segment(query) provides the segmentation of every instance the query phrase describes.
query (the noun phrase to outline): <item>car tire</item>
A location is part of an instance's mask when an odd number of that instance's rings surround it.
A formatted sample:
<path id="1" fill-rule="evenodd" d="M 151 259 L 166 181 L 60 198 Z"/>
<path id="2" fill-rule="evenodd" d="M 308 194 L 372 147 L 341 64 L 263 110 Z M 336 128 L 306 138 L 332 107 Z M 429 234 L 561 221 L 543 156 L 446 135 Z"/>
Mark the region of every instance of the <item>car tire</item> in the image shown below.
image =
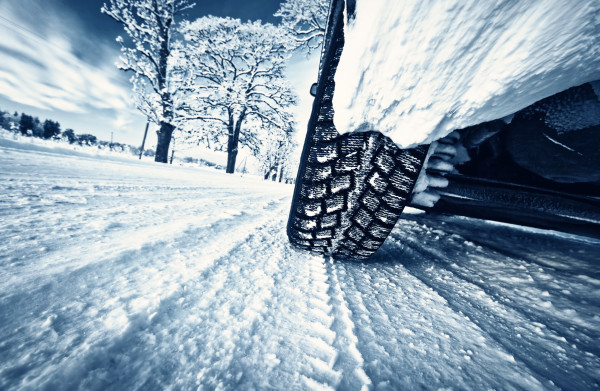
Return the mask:
<path id="1" fill-rule="evenodd" d="M 301 168 L 296 185 L 293 204 L 288 223 L 288 235 L 292 245 L 313 252 L 331 255 L 335 258 L 367 259 L 380 247 L 395 225 L 405 206 L 410 200 L 411 194 L 427 153 L 427 146 L 401 150 L 390 139 L 378 132 L 367 132 L 338 135 L 331 123 L 317 124 L 316 131 L 306 139 L 310 146 L 301 157 Z"/>
<path id="2" fill-rule="evenodd" d="M 376 252 L 392 230 L 404 207 L 410 200 L 411 194 L 427 154 L 428 145 L 404 150 L 399 148 L 387 137 L 378 132 L 360 132 L 340 135 L 335 127 L 332 101 L 335 88 L 335 73 L 344 45 L 344 16 L 352 18 L 354 7 L 354 1 L 332 0 L 320 65 L 317 89 L 312 88 L 315 98 L 302 154 L 287 227 L 289 241 L 298 248 L 339 258 L 366 259 Z"/>

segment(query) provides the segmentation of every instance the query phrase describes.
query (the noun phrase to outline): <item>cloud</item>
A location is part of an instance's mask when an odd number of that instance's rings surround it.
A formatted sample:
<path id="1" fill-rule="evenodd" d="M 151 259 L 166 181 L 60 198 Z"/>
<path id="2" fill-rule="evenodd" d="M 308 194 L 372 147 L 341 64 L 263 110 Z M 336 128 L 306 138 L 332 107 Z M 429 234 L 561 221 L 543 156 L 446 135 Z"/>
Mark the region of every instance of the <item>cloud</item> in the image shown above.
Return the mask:
<path id="1" fill-rule="evenodd" d="M 94 42 L 84 38 L 87 34 L 80 20 L 67 9 L 58 9 L 53 1 L 22 0 L 16 4 L 8 2 L 0 2 L 0 34 L 3 38 L 0 44 L 0 93 L 10 100 L 42 109 L 78 113 L 84 113 L 100 109 L 110 109 L 120 114 L 115 123 L 125 124 L 124 118 L 135 113 L 134 107 L 130 100 L 130 88 L 125 74 L 114 66 L 119 51 L 103 42 Z"/>

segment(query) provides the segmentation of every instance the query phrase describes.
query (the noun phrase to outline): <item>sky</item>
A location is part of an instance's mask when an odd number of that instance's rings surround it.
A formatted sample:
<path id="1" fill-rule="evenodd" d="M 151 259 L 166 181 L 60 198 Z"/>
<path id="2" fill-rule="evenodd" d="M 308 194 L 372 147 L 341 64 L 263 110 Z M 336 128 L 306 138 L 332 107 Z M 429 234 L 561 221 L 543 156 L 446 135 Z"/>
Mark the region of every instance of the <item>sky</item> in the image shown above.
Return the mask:
<path id="1" fill-rule="evenodd" d="M 0 0 L 0 94 L 0 110 L 12 112 L 23 112 L 37 116 L 42 120 L 49 119 L 60 121 L 62 130 L 72 128 L 77 133 L 90 133 L 109 141 L 112 133 L 113 141 L 137 145 L 141 143 L 146 120 L 135 108 L 131 99 L 130 75 L 117 69 L 115 65 L 120 54 L 116 36 L 126 34 L 120 25 L 99 11 L 105 0 Z M 195 7 L 187 11 L 183 17 L 190 20 L 207 15 L 229 16 L 246 20 L 260 19 L 264 22 L 278 23 L 278 18 L 272 17 L 279 7 L 280 0 L 198 0 Z M 307 120 L 310 102 L 307 92 L 313 77 L 317 72 L 315 58 L 309 60 L 302 56 L 296 56 L 290 63 L 289 75 L 301 99 L 298 111 Z M 154 138 L 150 136 L 149 141 L 154 144 Z"/>

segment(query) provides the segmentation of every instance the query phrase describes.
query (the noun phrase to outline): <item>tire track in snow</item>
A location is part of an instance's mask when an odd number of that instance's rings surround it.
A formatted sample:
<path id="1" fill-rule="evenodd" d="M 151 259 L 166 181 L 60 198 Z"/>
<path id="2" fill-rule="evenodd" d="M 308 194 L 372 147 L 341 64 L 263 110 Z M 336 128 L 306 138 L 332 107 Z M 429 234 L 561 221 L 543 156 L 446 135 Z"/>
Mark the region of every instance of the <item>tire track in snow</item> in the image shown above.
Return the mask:
<path id="1" fill-rule="evenodd" d="M 373 319 L 372 328 L 376 341 L 359 341 L 359 346 L 367 362 L 364 367 L 377 389 L 405 389 L 450 387 L 459 389 L 514 388 L 543 389 L 542 385 L 530 374 L 519 367 L 502 348 L 486 338 L 480 329 L 451 308 L 443 298 L 409 273 L 400 265 L 390 264 L 388 260 L 396 255 L 386 251 L 386 245 L 378 255 L 367 263 L 343 263 L 347 273 L 354 281 L 346 288 L 360 292 L 367 300 L 363 301 L 369 316 Z M 370 350 L 376 358 L 377 343 L 384 347 L 389 357 L 380 354 L 372 364 L 368 360 Z"/>
<path id="2" fill-rule="evenodd" d="M 393 378 L 394 374 L 388 370 L 382 368 L 381 362 L 383 358 L 388 360 L 392 357 L 379 340 L 380 339 L 374 329 L 375 322 L 382 327 L 389 329 L 393 327 L 387 315 L 379 305 L 376 299 L 377 292 L 371 287 L 372 280 L 368 274 L 368 270 L 363 263 L 338 262 L 338 275 L 345 284 L 344 290 L 349 309 L 353 314 L 352 318 L 356 327 L 357 347 L 364 359 L 364 371 L 376 389 L 385 388 L 389 379 Z M 355 272 L 362 274 L 365 280 L 365 286 L 359 286 L 354 276 Z M 370 304 L 371 310 L 368 309 L 362 296 L 365 296 Z M 366 289 L 371 292 L 365 293 Z"/>
<path id="3" fill-rule="evenodd" d="M 58 204 L 52 207 L 45 208 L 38 213 L 25 215 L 23 219 L 11 219 L 10 226 L 0 227 L 0 231 L 8 240 L 0 246 L 0 256 L 18 255 L 22 257 L 24 249 L 39 250 L 36 245 L 48 252 L 54 247 L 62 252 L 65 246 L 74 245 L 80 248 L 80 243 L 72 243 L 75 238 L 79 241 L 106 234 L 116 234 L 131 231 L 133 225 L 136 230 L 167 223 L 183 215 L 187 217 L 200 214 L 206 210 L 211 204 L 215 207 L 227 207 L 226 201 L 232 205 L 236 205 L 233 201 L 249 201 L 250 197 L 259 200 L 266 196 L 246 195 L 236 195 L 211 199 L 196 197 L 198 199 L 179 201 L 175 203 L 170 200 L 162 200 L 149 203 L 144 197 L 160 198 L 149 194 L 141 198 L 138 193 L 138 198 L 125 200 L 122 196 L 111 201 L 119 206 L 109 207 L 102 203 L 99 207 L 83 205 Z M 37 237 L 43 238 L 33 243 L 17 241 L 28 232 L 35 232 Z M 14 235 L 17 239 L 16 243 L 8 243 Z M 42 232 L 43 229 L 51 229 L 51 232 Z"/>
<path id="4" fill-rule="evenodd" d="M 283 218 L 267 224 L 221 256 L 199 276 L 189 281 L 184 290 L 162 301 L 156 314 L 151 319 L 132 324 L 122 337 L 112 341 L 109 347 L 98 347 L 92 355 L 82 359 L 91 367 L 97 368 L 109 381 L 91 375 L 85 379 L 77 379 L 75 373 L 71 373 L 72 386 L 93 384 L 92 389 L 118 388 L 139 389 L 172 387 L 209 389 L 222 388 L 260 389 L 279 388 L 284 384 L 293 389 L 328 389 L 332 383 L 328 376 L 336 373 L 324 368 L 314 368 L 317 361 L 333 363 L 337 353 L 331 344 L 335 336 L 326 323 L 333 321 L 326 316 L 329 308 L 322 298 L 317 282 L 324 282 L 322 271 L 306 266 L 304 254 L 299 254 L 290 249 L 285 239 Z M 121 372 L 106 359 L 116 356 L 141 364 Z M 317 258 L 309 258 L 309 264 L 323 261 Z M 137 356 L 147 357 L 140 361 Z"/>
<path id="5" fill-rule="evenodd" d="M 155 253 L 163 251 L 165 247 L 169 247 L 184 233 L 190 237 L 195 234 L 201 236 L 219 226 L 221 221 L 226 223 L 236 218 L 239 213 L 246 218 L 253 218 L 253 214 L 248 214 L 243 210 L 265 210 L 274 200 L 264 198 L 262 204 L 257 205 L 256 199 L 246 196 L 244 203 L 232 205 L 231 213 L 227 212 L 228 208 L 223 204 L 216 208 L 205 209 L 204 214 L 198 215 L 187 210 L 176 216 L 164 216 L 162 221 L 151 220 L 153 224 L 139 227 L 134 230 L 129 227 L 123 230 L 105 230 L 96 234 L 102 237 L 98 240 L 87 238 L 73 245 L 61 248 L 59 252 L 42 253 L 41 259 L 29 264 L 24 264 L 19 268 L 11 267 L 7 277 L 2 284 L 2 289 L 9 296 L 20 293 L 24 287 L 37 286 L 43 286 L 54 279 L 54 275 L 77 272 L 80 268 L 101 267 L 106 267 L 107 263 L 125 260 L 132 260 L 146 253 L 151 256 Z M 284 197 L 274 202 L 281 202 L 288 199 Z M 40 268 L 44 268 L 44 274 L 39 273 Z M 97 235 L 89 235 L 93 238 Z"/>
<path id="6" fill-rule="evenodd" d="M 419 356 L 427 353 L 420 338 L 435 346 L 435 336 L 418 335 L 418 329 L 431 325 L 422 313 L 415 313 L 411 311 L 416 298 L 404 291 L 420 291 L 412 286 L 412 281 L 403 279 L 402 284 L 395 283 L 382 273 L 380 265 L 374 265 L 370 263 L 349 263 L 344 265 L 351 284 L 346 288 L 360 297 L 357 301 L 363 303 L 365 307 L 362 317 L 373 320 L 369 324 L 373 335 L 366 334 L 367 338 L 358 345 L 365 356 L 373 358 L 365 365 L 376 389 L 407 389 L 429 387 L 438 382 L 440 375 L 437 368 L 415 367 L 415 363 L 419 362 Z M 434 303 L 426 292 L 421 292 L 416 299 L 425 301 L 430 305 Z M 449 385 L 442 382 L 437 385 Z M 369 298 L 363 302 L 362 297 Z"/>
<path id="7" fill-rule="evenodd" d="M 600 337 L 600 326 L 594 322 L 600 306 L 580 303 L 594 303 L 600 298 L 589 285 L 600 285 L 600 281 L 590 278 L 582 280 L 581 269 L 566 273 L 557 270 L 529 257 L 523 259 L 509 253 L 499 253 L 495 248 L 484 245 L 473 245 L 465 239 L 454 234 L 450 236 L 446 233 L 438 231 L 436 235 L 444 242 L 445 251 L 438 251 L 428 235 L 420 235 L 422 241 L 418 242 L 412 237 L 407 237 L 402 240 L 425 255 L 429 258 L 438 260 L 435 265 L 476 286 L 496 301 L 501 303 L 532 323 L 540 324 L 554 334 L 557 340 L 565 339 L 563 348 L 570 351 L 574 342 L 581 348 L 598 356 L 600 349 L 596 342 Z M 565 295 L 572 290 L 577 290 L 577 301 Z M 465 258 L 459 266 L 454 258 Z M 465 241 L 468 245 L 465 252 Z"/>
<path id="8" fill-rule="evenodd" d="M 339 382 L 336 386 L 336 388 L 347 390 L 367 390 L 371 384 L 371 380 L 365 372 L 363 367 L 364 361 L 362 354 L 357 348 L 358 338 L 355 332 L 355 325 L 352 319 L 352 313 L 348 306 L 344 291 L 345 283 L 338 278 L 337 263 L 330 258 L 326 261 L 329 288 L 328 293 L 330 297 L 330 305 L 333 307 L 332 314 L 335 318 L 332 328 L 336 333 L 336 337 L 332 345 L 338 350 L 339 354 L 333 369 L 339 372 L 341 377 Z"/>
<path id="9" fill-rule="evenodd" d="M 306 266 L 308 273 L 306 283 L 308 301 L 305 308 L 302 312 L 304 316 L 302 323 L 306 325 L 306 329 L 314 332 L 304 336 L 301 341 L 303 348 L 304 360 L 309 365 L 304 365 L 300 374 L 301 383 L 305 388 L 313 390 L 334 390 L 340 379 L 340 373 L 334 370 L 334 365 L 339 353 L 334 344 L 336 333 L 332 328 L 334 321 L 330 302 L 328 278 L 322 257 L 310 255 Z"/>
<path id="10" fill-rule="evenodd" d="M 123 275 L 106 275 L 118 280 L 96 281 L 93 274 L 85 268 L 77 272 L 88 280 L 82 287 L 76 286 L 82 282 L 81 277 L 72 277 L 74 289 L 66 293 L 79 298 L 80 307 L 74 309 L 56 308 L 56 303 L 64 302 L 45 287 L 41 287 L 46 297 L 32 300 L 32 295 L 27 295 L 27 301 L 42 309 L 29 311 L 25 314 L 40 316 L 40 321 L 24 320 L 19 322 L 24 327 L 2 334 L 7 336 L 2 348 L 14 356 L 27 357 L 28 351 L 35 352 L 47 343 L 33 340 L 22 343 L 19 335 L 36 335 L 45 340 L 48 334 L 69 340 L 66 346 L 61 347 L 70 352 L 67 357 L 53 352 L 51 357 L 39 353 L 27 358 L 29 369 L 22 368 L 17 361 L 0 368 L 0 378 L 17 377 L 16 372 L 23 370 L 34 384 L 39 380 L 44 384 L 57 370 L 68 378 L 77 377 L 75 373 L 69 372 L 69 367 L 78 367 L 75 363 L 95 351 L 97 356 L 102 356 L 113 339 L 118 338 L 123 329 L 133 326 L 147 324 L 158 312 L 155 308 L 161 307 L 164 302 L 170 302 L 188 283 L 217 259 L 225 255 L 249 237 L 255 229 L 269 223 L 274 217 L 282 214 L 288 203 L 281 203 L 278 209 L 256 219 L 251 214 L 244 218 L 220 220 L 222 226 L 215 227 L 218 234 L 202 238 L 197 236 L 206 228 L 187 230 L 186 234 L 177 239 L 183 251 L 178 251 L 171 245 L 162 247 L 161 242 L 154 245 L 159 251 L 154 255 L 151 247 L 142 250 L 153 255 L 153 259 L 140 265 L 133 265 L 123 270 Z M 71 329 L 75 329 L 80 335 L 70 336 L 61 335 L 67 323 Z M 2 306 L 18 312 L 22 306 L 4 301 Z M 124 257 L 128 260 L 139 259 L 139 255 L 125 253 Z M 26 330 L 22 328 L 41 328 L 38 332 Z M 31 308 L 31 304 L 23 303 L 25 308 Z M 51 351 L 58 349 L 49 347 Z M 54 384 L 61 387 L 65 385 Z"/>
<path id="11" fill-rule="evenodd" d="M 560 273 L 560 279 L 556 281 L 556 276 L 536 264 L 531 272 L 526 262 L 509 257 L 502 257 L 492 249 L 470 245 L 460 245 L 454 241 L 445 240 L 445 253 L 436 251 L 429 235 L 421 234 L 419 243 L 409 235 L 404 235 L 403 241 L 419 260 L 406 265 L 410 271 L 444 297 L 454 309 L 468 315 L 477 325 L 515 357 L 536 373 L 540 380 L 551 387 L 555 384 L 562 388 L 576 387 L 583 390 L 593 388 L 593 384 L 600 384 L 600 359 L 596 342 L 599 329 L 592 326 L 597 313 L 590 313 L 588 322 L 578 321 L 577 317 L 569 322 L 564 318 L 557 322 L 559 309 L 555 307 L 546 309 L 543 305 L 549 298 L 548 290 L 574 289 L 579 285 L 574 282 L 578 277 Z M 563 306 L 569 309 L 569 314 L 575 315 L 575 310 L 582 306 L 577 302 L 571 303 L 562 296 Z M 587 292 L 577 296 L 585 299 Z M 594 307 L 592 298 L 588 305 Z M 439 232 L 443 240 L 445 233 Z"/>
<path id="12" fill-rule="evenodd" d="M 157 218 L 164 218 L 165 214 L 179 214 L 182 210 L 193 211 L 202 211 L 204 207 L 212 204 L 216 207 L 226 201 L 247 200 L 250 196 L 257 199 L 265 198 L 265 195 L 222 195 L 209 197 L 194 196 L 193 192 L 187 198 L 179 199 L 175 197 L 162 198 L 151 193 L 136 193 L 136 198 L 128 198 L 120 193 L 116 199 L 105 195 L 99 196 L 95 194 L 88 198 L 88 202 L 84 204 L 71 204 L 67 202 L 58 202 L 54 205 L 46 207 L 33 215 L 26 211 L 19 216 L 10 216 L 10 228 L 7 224 L 0 226 L 0 230 L 8 239 L 12 235 L 21 234 L 25 231 L 38 228 L 40 221 L 50 228 L 60 227 L 60 231 L 54 233 L 54 242 L 57 234 L 65 236 L 71 231 L 76 230 L 80 232 L 85 229 L 91 230 L 95 226 L 90 226 L 89 222 L 100 220 L 111 226 L 124 227 L 128 224 L 139 224 L 145 222 L 153 222 Z M 97 198 L 111 198 L 110 202 L 116 206 L 108 206 L 105 201 Z M 152 202 L 148 199 L 160 199 Z M 11 250 L 15 250 L 15 246 L 10 246 Z"/>
<path id="13" fill-rule="evenodd" d="M 559 309 L 549 301 L 551 297 L 549 290 L 560 291 L 577 285 L 574 280 L 564 286 L 555 280 L 550 281 L 549 285 L 555 289 L 544 289 L 539 287 L 541 279 L 549 275 L 544 267 L 537 267 L 538 271 L 530 271 L 524 266 L 516 273 L 505 267 L 497 268 L 498 262 L 491 260 L 489 254 L 485 254 L 483 248 L 475 248 L 468 256 L 482 268 L 504 269 L 498 271 L 498 277 L 487 276 L 483 273 L 468 269 L 462 270 L 455 262 L 451 263 L 438 253 L 429 249 L 419 248 L 420 252 L 427 254 L 432 258 L 441 261 L 435 264 L 447 273 L 477 287 L 494 301 L 499 303 L 529 323 L 536 324 L 549 331 L 558 340 L 564 340 L 564 347 L 569 350 L 569 346 L 575 341 L 597 354 L 600 350 L 595 344 L 600 336 L 599 329 L 590 322 L 582 319 L 576 319 L 558 316 Z M 501 283 L 503 279 L 508 279 L 513 285 L 518 284 L 524 291 L 518 292 L 505 289 Z M 575 315 L 572 304 L 567 301 L 562 306 L 568 308 L 568 314 Z M 523 264 L 519 260 L 507 258 L 503 264 L 510 263 Z M 530 293 L 530 297 L 522 297 L 525 293 Z M 553 301 L 560 302 L 555 294 Z"/>
<path id="14" fill-rule="evenodd" d="M 547 332 L 541 324 L 532 323 L 520 313 L 489 296 L 485 291 L 440 266 L 423 247 L 428 245 L 423 242 L 406 245 L 399 244 L 395 239 L 400 232 L 394 232 L 385 250 L 389 259 L 402 259 L 402 265 L 410 274 L 418 279 L 446 301 L 448 307 L 454 311 L 478 329 L 490 340 L 501 349 L 510 361 L 514 362 L 520 373 L 524 369 L 531 374 L 522 376 L 533 376 L 546 388 L 564 387 L 569 388 L 575 385 L 577 389 L 588 389 L 590 384 L 598 384 L 590 378 L 591 374 L 582 372 L 583 366 L 575 372 L 572 364 L 577 362 L 576 356 L 568 357 L 569 350 L 573 350 L 560 336 Z M 598 367 L 597 357 L 579 354 L 579 358 L 586 361 L 580 364 L 590 368 Z M 410 234 L 403 233 L 404 243 Z M 394 271 L 389 270 L 390 275 L 395 275 Z M 389 248 L 396 248 L 393 252 Z"/>

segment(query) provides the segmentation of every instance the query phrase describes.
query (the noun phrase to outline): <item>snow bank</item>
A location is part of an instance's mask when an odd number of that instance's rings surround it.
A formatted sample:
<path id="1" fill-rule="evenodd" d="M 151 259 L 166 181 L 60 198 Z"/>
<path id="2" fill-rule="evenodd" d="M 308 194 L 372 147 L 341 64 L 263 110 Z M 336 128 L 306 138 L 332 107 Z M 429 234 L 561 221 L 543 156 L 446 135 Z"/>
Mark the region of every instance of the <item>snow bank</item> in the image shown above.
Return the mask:
<path id="1" fill-rule="evenodd" d="M 471 0 L 413 0 L 398 2 L 382 0 L 358 0 L 356 19 L 347 26 L 346 43 L 336 75 L 336 91 L 334 102 L 336 126 L 339 132 L 378 130 L 392 138 L 401 148 L 439 139 L 453 130 L 506 116 L 539 100 L 573 86 L 600 79 L 600 1 L 545 0 L 531 1 L 505 0 L 494 2 Z"/>

